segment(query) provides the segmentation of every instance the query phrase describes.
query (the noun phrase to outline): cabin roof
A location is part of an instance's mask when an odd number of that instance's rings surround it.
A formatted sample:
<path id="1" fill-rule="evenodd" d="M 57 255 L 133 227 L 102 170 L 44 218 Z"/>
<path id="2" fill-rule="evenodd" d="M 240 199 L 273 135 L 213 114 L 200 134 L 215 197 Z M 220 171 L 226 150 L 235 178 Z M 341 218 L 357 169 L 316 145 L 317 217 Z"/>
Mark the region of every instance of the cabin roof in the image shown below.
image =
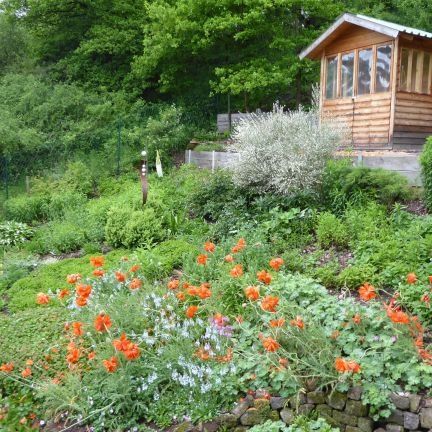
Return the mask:
<path id="1" fill-rule="evenodd" d="M 335 33 L 348 24 L 356 25 L 388 36 L 395 39 L 400 33 L 428 39 L 432 39 L 432 33 L 386 21 L 358 14 L 345 13 L 338 18 L 331 27 L 330 27 L 310 45 L 301 52 L 299 56 L 302 59 L 306 57 L 314 59 L 318 57 L 322 48 L 335 38 Z"/>

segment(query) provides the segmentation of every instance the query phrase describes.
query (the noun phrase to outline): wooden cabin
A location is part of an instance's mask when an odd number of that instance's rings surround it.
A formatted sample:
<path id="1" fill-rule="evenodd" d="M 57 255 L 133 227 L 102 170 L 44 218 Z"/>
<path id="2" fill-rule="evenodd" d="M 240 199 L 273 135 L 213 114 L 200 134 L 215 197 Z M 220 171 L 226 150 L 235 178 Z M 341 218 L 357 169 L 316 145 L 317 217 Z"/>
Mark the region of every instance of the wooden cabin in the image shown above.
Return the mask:
<path id="1" fill-rule="evenodd" d="M 345 13 L 332 26 L 300 54 L 300 58 L 321 59 L 321 97 L 320 106 L 322 118 L 327 115 L 344 118 L 350 130 L 350 141 L 348 145 L 354 148 L 370 150 L 386 149 L 420 151 L 427 137 L 432 135 L 432 34 L 427 32 L 364 16 Z"/>

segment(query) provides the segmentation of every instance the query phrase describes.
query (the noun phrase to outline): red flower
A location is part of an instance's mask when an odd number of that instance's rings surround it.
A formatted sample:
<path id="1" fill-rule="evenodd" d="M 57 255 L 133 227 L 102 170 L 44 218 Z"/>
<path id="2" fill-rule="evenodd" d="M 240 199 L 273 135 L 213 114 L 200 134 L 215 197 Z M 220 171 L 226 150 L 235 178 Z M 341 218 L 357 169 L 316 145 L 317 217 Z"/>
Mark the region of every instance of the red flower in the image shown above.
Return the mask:
<path id="1" fill-rule="evenodd" d="M 77 363 L 79 360 L 81 356 L 81 354 L 80 350 L 73 345 L 73 346 L 68 347 L 68 353 L 66 357 L 68 363 L 73 364 Z"/>
<path id="2" fill-rule="evenodd" d="M 392 308 L 390 305 L 386 307 L 386 311 L 388 316 L 391 320 L 393 322 L 399 324 L 409 324 L 410 320 L 408 315 L 402 311 L 397 308 Z"/>
<path id="3" fill-rule="evenodd" d="M 173 290 L 174 290 L 178 289 L 180 282 L 178 279 L 171 279 L 168 283 L 167 285 L 168 289 Z"/>
<path id="4" fill-rule="evenodd" d="M 107 331 L 112 325 L 112 323 L 109 315 L 102 313 L 101 313 L 95 318 L 94 322 L 94 326 L 96 330 L 96 331 L 101 332 Z"/>
<path id="5" fill-rule="evenodd" d="M 274 328 L 283 327 L 285 323 L 285 319 L 283 318 L 278 318 L 280 319 L 271 320 L 270 323 L 270 327 Z"/>
<path id="6" fill-rule="evenodd" d="M 182 292 L 178 292 L 176 295 L 177 299 L 180 301 L 185 301 L 186 297 L 184 293 Z"/>
<path id="7" fill-rule="evenodd" d="M 262 341 L 263 346 L 265 350 L 269 352 L 273 352 L 277 351 L 280 347 L 280 344 L 274 339 L 270 337 L 266 338 L 263 338 Z"/>
<path id="8" fill-rule="evenodd" d="M 359 373 L 361 370 L 360 365 L 354 361 L 350 361 L 340 357 L 335 360 L 335 369 L 340 373 L 348 373 L 346 372 L 355 373 Z"/>
<path id="9" fill-rule="evenodd" d="M 359 324 L 361 323 L 361 315 L 357 313 L 353 318 L 353 322 L 358 325 Z"/>
<path id="10" fill-rule="evenodd" d="M 240 238 L 235 246 L 231 249 L 232 253 L 237 253 L 241 251 L 245 248 L 246 244 L 245 240 L 242 238 Z"/>
<path id="11" fill-rule="evenodd" d="M 26 378 L 32 375 L 32 370 L 28 367 L 24 369 L 21 373 L 22 377 L 25 378 Z"/>
<path id="12" fill-rule="evenodd" d="M 271 283 L 272 279 L 272 277 L 267 271 L 263 270 L 257 273 L 258 280 L 262 282 L 267 285 L 268 285 Z"/>
<path id="13" fill-rule="evenodd" d="M 291 320 L 290 322 L 291 326 L 298 327 L 300 329 L 304 329 L 305 325 L 305 324 L 303 320 L 300 316 L 297 316 L 295 320 Z"/>
<path id="14" fill-rule="evenodd" d="M 234 278 L 237 278 L 242 276 L 243 274 L 243 268 L 241 264 L 236 264 L 230 271 L 230 276 Z"/>
<path id="15" fill-rule="evenodd" d="M 66 279 L 68 284 L 73 284 L 77 282 L 81 279 L 81 274 L 77 273 L 78 274 L 73 274 L 67 275 Z"/>
<path id="16" fill-rule="evenodd" d="M 269 263 L 270 267 L 274 269 L 272 270 L 279 271 L 281 266 L 284 264 L 284 260 L 281 258 L 273 258 Z"/>
<path id="17" fill-rule="evenodd" d="M 215 250 L 215 244 L 209 241 L 204 243 L 204 249 L 206 252 L 213 253 Z"/>
<path id="18" fill-rule="evenodd" d="M 229 254 L 225 256 L 224 259 L 225 262 L 230 263 L 234 262 L 234 257 L 231 255 Z"/>
<path id="19" fill-rule="evenodd" d="M 36 303 L 40 305 L 45 305 L 49 303 L 50 302 L 50 298 L 47 294 L 43 293 L 38 293 L 36 297 Z"/>
<path id="20" fill-rule="evenodd" d="M 123 353 L 126 359 L 130 361 L 138 359 L 140 355 L 140 350 L 137 344 L 130 342 L 129 343 L 126 349 L 126 350 L 123 351 Z"/>
<path id="21" fill-rule="evenodd" d="M 198 255 L 197 259 L 197 263 L 200 265 L 206 265 L 208 257 L 206 254 L 202 254 Z"/>
<path id="22" fill-rule="evenodd" d="M 377 295 L 375 291 L 375 289 L 372 285 L 368 283 L 364 283 L 359 289 L 359 295 L 362 300 L 367 302 L 368 301 L 377 297 Z"/>
<path id="23" fill-rule="evenodd" d="M 205 299 L 211 297 L 212 293 L 209 287 L 209 284 L 204 283 L 198 288 L 197 293 L 198 297 L 202 298 L 200 299 Z"/>
<path id="24" fill-rule="evenodd" d="M 78 296 L 75 301 L 76 305 L 80 307 L 83 307 L 87 305 L 87 301 L 88 301 L 87 297 L 79 296 Z"/>
<path id="25" fill-rule="evenodd" d="M 70 291 L 67 289 L 62 289 L 58 294 L 58 298 L 61 299 L 62 299 L 70 295 Z"/>
<path id="26" fill-rule="evenodd" d="M 87 357 L 89 361 L 90 360 L 94 360 L 96 356 L 96 352 L 94 351 L 93 351 L 89 353 Z"/>
<path id="27" fill-rule="evenodd" d="M 8 362 L 10 363 L 5 363 L 0 366 L 0 371 L 7 373 L 9 373 L 13 371 L 14 370 L 14 366 L 13 362 Z"/>
<path id="28" fill-rule="evenodd" d="M 99 277 L 103 277 L 105 273 L 102 269 L 97 269 L 99 268 L 95 269 L 92 273 L 94 276 Z"/>
<path id="29" fill-rule="evenodd" d="M 116 371 L 119 365 L 119 363 L 117 357 L 114 356 L 109 359 L 105 360 L 103 360 L 103 365 L 107 371 L 107 372 L 112 373 Z"/>
<path id="30" fill-rule="evenodd" d="M 105 262 L 105 258 L 102 256 L 96 256 L 90 258 L 90 262 L 93 267 L 101 267 L 103 266 Z"/>
<path id="31" fill-rule="evenodd" d="M 264 297 L 261 303 L 261 308 L 266 311 L 274 313 L 275 311 L 276 313 L 276 308 L 279 302 L 279 298 L 277 297 L 271 296 L 267 296 L 265 297 Z"/>
<path id="32" fill-rule="evenodd" d="M 92 289 L 90 285 L 78 284 L 76 287 L 76 294 L 80 297 L 88 298 L 90 295 L 92 291 Z"/>
<path id="33" fill-rule="evenodd" d="M 191 319 L 195 316 L 198 310 L 198 306 L 194 305 L 190 305 L 186 311 L 186 316 Z"/>
<path id="34" fill-rule="evenodd" d="M 121 282 L 125 282 L 126 278 L 126 275 L 123 273 L 119 271 L 116 271 L 115 274 L 115 276 L 118 282 L 123 283 Z"/>
<path id="35" fill-rule="evenodd" d="M 406 282 L 409 284 L 415 284 L 417 281 L 418 280 L 416 274 L 414 273 L 409 273 L 406 278 Z"/>
<path id="36" fill-rule="evenodd" d="M 130 268 L 130 272 L 133 273 L 137 272 L 141 267 L 140 265 L 134 265 Z"/>
<path id="37" fill-rule="evenodd" d="M 431 303 L 430 302 L 430 296 L 426 293 L 424 294 L 423 294 L 421 298 L 421 302 L 423 302 L 427 304 Z"/>
<path id="38" fill-rule="evenodd" d="M 83 327 L 83 323 L 81 322 L 73 322 L 72 325 L 73 330 L 73 334 L 76 336 L 81 336 L 84 334 Z"/>
<path id="39" fill-rule="evenodd" d="M 136 278 L 135 278 L 130 282 L 129 287 L 129 288 L 133 290 L 138 289 L 142 286 L 142 281 L 140 279 Z"/>
<path id="40" fill-rule="evenodd" d="M 259 297 L 260 295 L 259 288 L 255 286 L 248 286 L 245 290 L 246 297 L 250 300 L 252 301 L 256 301 Z"/>
<path id="41" fill-rule="evenodd" d="M 118 351 L 122 352 L 126 350 L 129 343 L 129 341 L 127 338 L 125 333 L 123 332 L 120 337 L 120 338 L 113 341 L 113 345 L 117 351 Z"/>

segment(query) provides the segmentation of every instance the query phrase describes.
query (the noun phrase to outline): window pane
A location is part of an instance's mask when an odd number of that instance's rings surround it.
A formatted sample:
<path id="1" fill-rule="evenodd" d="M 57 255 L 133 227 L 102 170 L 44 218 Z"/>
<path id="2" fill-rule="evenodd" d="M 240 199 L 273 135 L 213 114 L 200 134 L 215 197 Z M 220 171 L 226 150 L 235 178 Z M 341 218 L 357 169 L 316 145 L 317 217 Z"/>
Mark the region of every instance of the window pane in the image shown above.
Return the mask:
<path id="1" fill-rule="evenodd" d="M 360 95 L 365 94 L 369 94 L 371 90 L 371 82 L 372 60 L 372 48 L 359 51 L 359 60 L 358 58 L 359 63 L 358 68 L 359 68 L 358 75 L 358 94 Z"/>
<path id="2" fill-rule="evenodd" d="M 430 94 L 430 90 L 431 84 L 429 81 L 430 71 L 430 64 L 431 56 L 430 54 L 424 53 L 423 67 L 422 82 L 422 93 L 426 94 Z"/>
<path id="3" fill-rule="evenodd" d="M 341 74 L 341 97 L 349 97 L 353 96 L 354 72 L 354 52 L 342 55 Z"/>
<path id="4" fill-rule="evenodd" d="M 377 49 L 376 79 L 376 92 L 385 92 L 389 91 L 390 87 L 390 76 L 391 66 L 392 48 L 389 44 L 384 46 L 379 46 Z"/>
<path id="5" fill-rule="evenodd" d="M 404 48 L 401 51 L 401 60 L 400 81 L 400 90 L 407 91 L 409 90 L 408 85 L 408 76 L 409 54 L 409 50 Z"/>
<path id="6" fill-rule="evenodd" d="M 419 92 L 420 90 L 417 86 L 416 88 L 416 83 L 418 78 L 418 74 L 420 73 L 418 66 L 418 64 L 420 56 L 418 51 L 413 51 L 412 58 L 411 82 L 411 87 L 410 87 L 412 92 Z"/>
<path id="7" fill-rule="evenodd" d="M 338 57 L 336 56 L 327 58 L 326 85 L 326 99 L 332 99 L 336 98 L 337 86 L 337 75 Z"/>

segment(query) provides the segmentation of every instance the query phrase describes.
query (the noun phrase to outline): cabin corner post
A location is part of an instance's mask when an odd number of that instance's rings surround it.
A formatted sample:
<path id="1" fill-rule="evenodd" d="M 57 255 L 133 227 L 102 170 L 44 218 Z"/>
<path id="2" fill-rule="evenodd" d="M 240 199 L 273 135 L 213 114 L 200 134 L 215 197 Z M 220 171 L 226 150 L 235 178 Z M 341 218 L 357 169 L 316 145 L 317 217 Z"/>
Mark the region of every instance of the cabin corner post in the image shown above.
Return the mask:
<path id="1" fill-rule="evenodd" d="M 391 98 L 390 113 L 389 136 L 389 147 L 393 148 L 394 144 L 394 140 L 393 138 L 394 134 L 395 116 L 396 105 L 397 101 L 396 98 L 398 82 L 399 70 L 399 58 L 400 54 L 399 49 L 399 36 L 394 39 L 393 45 L 393 56 L 392 60 L 391 81 Z"/>
<path id="2" fill-rule="evenodd" d="M 325 50 L 323 50 L 321 58 L 320 80 L 320 89 L 319 110 L 319 118 L 321 123 L 323 116 L 324 112 L 323 111 L 325 92 L 325 81 L 326 83 L 325 73 L 326 65 Z"/>

